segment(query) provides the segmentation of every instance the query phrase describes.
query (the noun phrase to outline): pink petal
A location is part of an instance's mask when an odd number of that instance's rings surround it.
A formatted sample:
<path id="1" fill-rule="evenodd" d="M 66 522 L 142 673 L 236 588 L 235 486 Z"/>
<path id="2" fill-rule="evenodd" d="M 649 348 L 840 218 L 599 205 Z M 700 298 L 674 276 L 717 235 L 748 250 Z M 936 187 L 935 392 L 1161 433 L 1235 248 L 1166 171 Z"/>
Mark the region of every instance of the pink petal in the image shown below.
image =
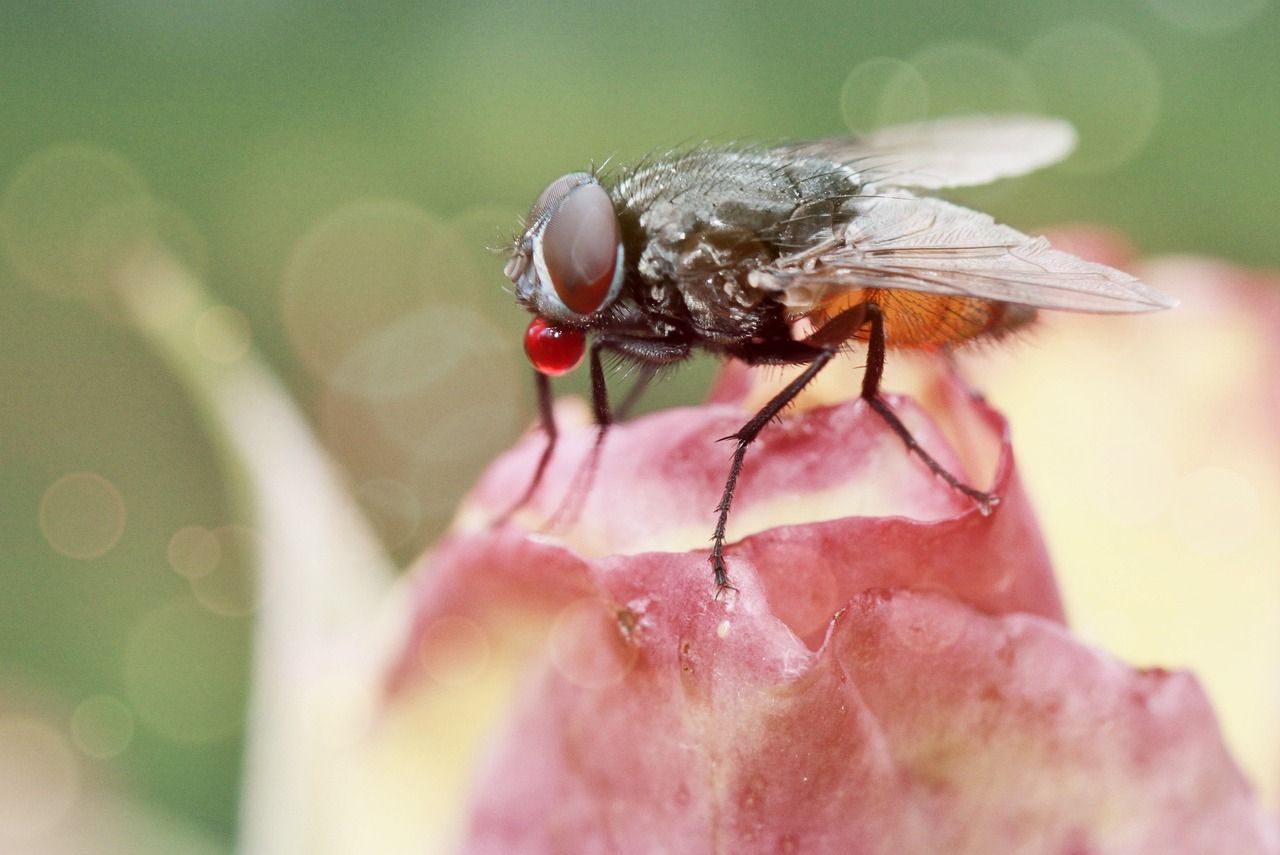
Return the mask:
<path id="1" fill-rule="evenodd" d="M 632 558 L 623 597 L 635 593 L 647 605 L 621 622 L 601 610 L 595 622 L 579 621 L 567 645 L 611 652 L 618 664 L 615 680 L 587 684 L 571 669 L 547 665 L 480 780 L 467 852 L 998 852 L 1249 853 L 1270 851 L 1265 822 L 1220 742 L 1211 712 L 1192 677 L 1133 671 L 1077 643 L 1057 624 L 1026 615 L 989 617 L 940 594 L 878 591 L 862 593 L 833 621 L 826 643 L 816 654 L 793 642 L 776 620 L 759 613 L 724 619 L 708 610 L 688 613 L 688 594 L 699 587 L 701 567 L 668 555 Z"/>
<path id="2" fill-rule="evenodd" d="M 421 677 L 424 647 L 443 618 L 464 617 L 498 639 L 512 611 L 548 622 L 548 641 L 535 652 L 516 710 L 478 777 L 464 852 L 878 852 L 1245 853 L 1278 851 L 1274 834 L 1227 753 L 1199 685 L 1189 675 L 1134 671 L 1074 640 L 1061 625 L 1062 610 L 1035 520 L 1022 491 L 1002 417 L 952 385 L 943 388 L 942 429 L 907 399 L 893 402 L 916 436 L 944 463 L 981 484 L 992 467 L 1001 507 L 986 518 L 930 474 L 859 400 L 795 414 L 767 431 L 747 459 L 734 516 L 741 524 L 728 554 L 737 595 L 714 601 L 705 543 L 731 451 L 713 441 L 734 431 L 747 416 L 730 402 L 660 413 L 616 428 L 605 445 L 595 486 L 575 523 L 553 536 L 537 532 L 558 508 L 594 438 L 589 427 L 567 431 L 543 489 L 512 525 L 490 526 L 527 481 L 542 446 L 534 437 L 494 464 L 461 511 L 454 531 L 429 558 L 416 579 L 415 629 L 390 673 L 390 705 Z M 720 401 L 741 400 L 732 378 L 721 385 Z"/>
<path id="3" fill-rule="evenodd" d="M 761 517 L 775 525 L 745 535 L 728 550 L 729 568 L 741 600 L 760 599 L 811 647 L 820 641 L 829 618 L 855 594 L 872 587 L 910 587 L 946 591 L 986 612 L 1024 611 L 1062 620 L 1061 604 L 1033 514 L 1015 472 L 1005 424 L 997 412 L 965 396 L 961 407 L 972 419 L 971 431 L 998 445 L 994 491 L 1002 497 L 998 511 L 988 517 L 930 473 L 872 411 L 857 400 L 796 415 L 765 431 L 746 459 L 733 519 Z M 576 523 L 559 540 L 512 527 L 488 527 L 530 476 L 542 444 L 534 437 L 497 462 L 483 478 L 460 516 L 464 523 L 438 547 L 420 581 L 415 631 L 393 683 L 414 672 L 419 634 L 436 619 L 453 613 L 480 616 L 505 602 L 547 611 L 595 591 L 588 577 L 615 565 L 620 557 L 661 548 L 682 553 L 703 568 L 702 588 L 689 594 L 700 608 L 714 594 L 707 562 L 708 541 L 731 450 L 714 440 L 735 431 L 745 418 L 739 409 L 723 405 L 665 411 L 615 428 L 606 443 L 595 485 Z M 527 517 L 538 523 L 554 514 L 594 436 L 588 428 L 569 432 Z M 894 405 L 920 441 L 956 470 L 959 462 L 931 421 L 910 400 L 893 398 Z M 800 512 L 794 524 L 777 524 L 781 517 Z"/>

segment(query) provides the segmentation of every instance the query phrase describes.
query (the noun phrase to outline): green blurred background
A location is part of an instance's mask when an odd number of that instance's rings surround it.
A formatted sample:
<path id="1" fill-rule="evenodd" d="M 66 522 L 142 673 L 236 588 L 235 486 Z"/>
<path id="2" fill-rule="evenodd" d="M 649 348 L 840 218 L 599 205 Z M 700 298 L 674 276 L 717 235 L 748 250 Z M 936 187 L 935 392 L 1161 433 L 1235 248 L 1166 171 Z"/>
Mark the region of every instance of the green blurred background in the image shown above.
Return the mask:
<path id="1" fill-rule="evenodd" d="M 1263 267 L 1280 263 L 1275 216 L 1280 195 L 1280 12 L 1270 0 L 1084 0 L 1080 2 L 602 3 L 303 3 L 292 0 L 110 0 L 56 4 L 9 1 L 0 30 L 0 227 L 0 783 L 0 800 L 26 786 L 13 758 L 32 750 L 53 776 L 92 779 L 132 801 L 186 851 L 228 851 L 235 831 L 252 604 L 234 591 L 201 589 L 200 548 L 216 541 L 231 582 L 251 571 L 254 540 L 199 415 L 167 368 L 103 301 L 91 275 L 104 247 L 141 224 L 158 231 L 222 304 L 195 342 L 214 363 L 233 363 L 255 345 L 288 384 L 339 461 L 387 546 L 403 565 L 438 535 L 467 484 L 533 417 L 518 339 L 525 321 L 504 290 L 498 247 L 548 179 L 611 156 L 624 160 L 686 141 L 811 137 L 948 112 L 1019 110 L 1064 115 L 1077 123 L 1083 139 L 1075 159 L 1044 174 L 959 196 L 1023 227 L 1082 220 L 1117 226 L 1144 252 L 1204 252 Z M 649 407 L 696 399 L 714 367 L 701 363 L 654 392 Z"/>

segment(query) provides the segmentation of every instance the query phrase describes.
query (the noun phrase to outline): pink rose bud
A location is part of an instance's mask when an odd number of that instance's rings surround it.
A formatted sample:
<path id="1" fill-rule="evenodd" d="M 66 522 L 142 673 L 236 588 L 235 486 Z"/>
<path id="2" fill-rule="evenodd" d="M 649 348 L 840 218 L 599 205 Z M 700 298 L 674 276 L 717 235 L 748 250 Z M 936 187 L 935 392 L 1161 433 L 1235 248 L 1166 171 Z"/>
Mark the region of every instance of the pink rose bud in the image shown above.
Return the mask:
<path id="1" fill-rule="evenodd" d="M 390 708 L 415 691 L 434 691 L 430 674 L 459 640 L 439 628 L 458 625 L 489 639 L 502 639 L 513 614 L 544 622 L 510 715 L 474 781 L 463 852 L 1131 853 L 1257 853 L 1277 851 L 1274 830 L 1224 747 L 1206 697 L 1189 674 L 1134 670 L 1077 640 L 1068 630 L 1038 526 L 1021 487 L 1003 417 L 950 382 L 938 385 L 938 424 L 908 398 L 889 398 L 918 439 L 945 465 L 1001 496 L 999 508 L 987 517 L 931 474 L 860 400 L 793 413 L 765 431 L 747 458 L 732 519 L 728 569 L 738 594 L 714 600 L 706 542 L 731 450 L 715 441 L 739 427 L 745 411 L 729 402 L 669 410 L 616 427 L 606 442 L 593 488 L 574 523 L 561 532 L 539 533 L 563 499 L 594 438 L 590 428 L 566 430 L 546 481 L 532 503 L 505 526 L 490 525 L 528 483 L 543 443 L 533 436 L 493 464 L 465 504 L 453 531 L 418 568 L 414 630 L 388 680 Z M 731 376 L 721 384 L 721 400 L 746 395 L 750 387 Z"/>

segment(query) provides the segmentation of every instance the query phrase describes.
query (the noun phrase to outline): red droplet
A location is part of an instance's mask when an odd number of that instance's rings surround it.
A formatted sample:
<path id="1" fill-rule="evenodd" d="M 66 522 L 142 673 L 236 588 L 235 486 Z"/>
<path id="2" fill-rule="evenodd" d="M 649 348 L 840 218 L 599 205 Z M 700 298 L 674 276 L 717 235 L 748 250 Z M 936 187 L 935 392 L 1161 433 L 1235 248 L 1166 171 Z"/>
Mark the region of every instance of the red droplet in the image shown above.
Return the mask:
<path id="1" fill-rule="evenodd" d="M 559 376 L 572 370 L 580 363 L 585 352 L 586 336 L 581 330 L 550 324 L 542 317 L 535 317 L 527 329 L 524 339 L 525 352 L 536 370 L 549 376 Z"/>

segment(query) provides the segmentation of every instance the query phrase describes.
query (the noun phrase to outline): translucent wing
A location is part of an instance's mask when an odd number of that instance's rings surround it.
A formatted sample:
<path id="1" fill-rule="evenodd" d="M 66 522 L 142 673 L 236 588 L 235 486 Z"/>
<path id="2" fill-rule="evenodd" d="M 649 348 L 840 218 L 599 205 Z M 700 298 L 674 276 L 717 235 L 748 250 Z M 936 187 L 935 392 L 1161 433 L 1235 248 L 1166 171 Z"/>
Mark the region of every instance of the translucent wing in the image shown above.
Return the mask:
<path id="1" fill-rule="evenodd" d="M 843 292 L 860 289 L 895 289 L 945 295 L 967 296 L 1040 308 L 1102 313 L 1142 312 L 1172 307 L 1177 302 L 1123 272 L 1052 249 L 1044 237 L 1034 238 L 995 222 L 990 216 L 937 199 L 915 197 L 902 190 L 857 202 L 858 213 L 841 231 L 826 241 L 750 273 L 750 284 L 797 311 L 809 311 Z"/>
<path id="2" fill-rule="evenodd" d="M 787 150 L 795 153 L 822 157 L 856 168 L 869 184 L 925 189 L 929 190 L 985 184 L 1000 178 L 1026 174 L 1066 158 L 1077 141 L 1073 126 L 1062 120 L 1023 115 L 953 117 L 881 129 L 860 137 L 836 138 L 791 146 Z"/>

